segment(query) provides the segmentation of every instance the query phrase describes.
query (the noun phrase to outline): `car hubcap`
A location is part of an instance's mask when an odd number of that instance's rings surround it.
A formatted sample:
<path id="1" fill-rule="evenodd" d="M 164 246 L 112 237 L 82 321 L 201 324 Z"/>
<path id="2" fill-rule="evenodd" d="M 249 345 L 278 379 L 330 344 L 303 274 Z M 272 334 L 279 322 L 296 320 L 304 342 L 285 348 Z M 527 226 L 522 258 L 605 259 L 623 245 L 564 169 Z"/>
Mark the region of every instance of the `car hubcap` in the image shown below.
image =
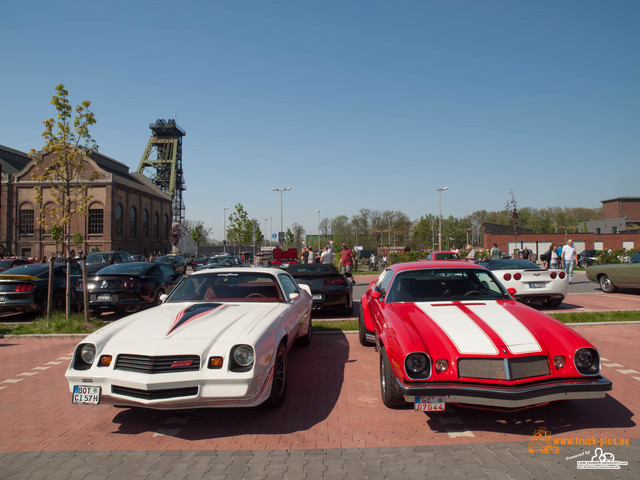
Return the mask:
<path id="1" fill-rule="evenodd" d="M 282 355 L 278 355 L 275 368 L 274 375 L 274 382 L 279 394 L 283 391 L 285 383 L 285 376 L 286 374 L 284 364 L 284 359 Z"/>

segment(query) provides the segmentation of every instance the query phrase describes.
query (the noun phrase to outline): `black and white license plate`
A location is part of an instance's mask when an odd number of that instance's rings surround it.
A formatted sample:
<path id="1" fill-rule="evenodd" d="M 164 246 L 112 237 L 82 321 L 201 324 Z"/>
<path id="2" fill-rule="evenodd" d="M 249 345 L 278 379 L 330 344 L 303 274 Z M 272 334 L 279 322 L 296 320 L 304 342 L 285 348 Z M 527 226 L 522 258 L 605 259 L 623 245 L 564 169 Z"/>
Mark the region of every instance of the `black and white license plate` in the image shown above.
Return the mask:
<path id="1" fill-rule="evenodd" d="M 530 288 L 544 288 L 546 285 L 546 283 L 544 282 L 530 282 L 529 285 Z"/>
<path id="2" fill-rule="evenodd" d="M 415 396 L 414 410 L 419 411 L 444 411 L 446 406 L 445 402 L 444 397 L 432 396 Z"/>
<path id="3" fill-rule="evenodd" d="M 101 294 L 97 295 L 97 301 L 100 302 L 110 302 L 111 300 L 111 295 L 109 294 Z"/>
<path id="4" fill-rule="evenodd" d="M 316 300 L 321 301 L 324 299 L 324 295 L 322 294 L 313 294 L 312 296 L 312 300 Z"/>
<path id="5" fill-rule="evenodd" d="M 72 404 L 92 405 L 96 405 L 100 403 L 101 388 L 100 386 L 96 386 L 74 385 L 72 397 Z"/>

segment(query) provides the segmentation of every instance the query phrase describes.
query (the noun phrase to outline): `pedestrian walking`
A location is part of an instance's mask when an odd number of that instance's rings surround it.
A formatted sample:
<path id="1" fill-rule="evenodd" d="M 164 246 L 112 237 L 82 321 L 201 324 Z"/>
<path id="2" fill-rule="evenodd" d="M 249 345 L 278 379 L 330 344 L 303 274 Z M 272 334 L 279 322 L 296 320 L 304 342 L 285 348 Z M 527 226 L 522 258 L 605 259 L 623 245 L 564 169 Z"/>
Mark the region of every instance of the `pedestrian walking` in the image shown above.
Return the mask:
<path id="1" fill-rule="evenodd" d="M 574 247 L 572 239 L 568 239 L 567 244 L 563 246 L 562 251 L 562 260 L 564 265 L 564 269 L 566 273 L 570 283 L 572 283 L 573 271 L 574 266 L 577 258 L 577 252 L 575 247 Z"/>

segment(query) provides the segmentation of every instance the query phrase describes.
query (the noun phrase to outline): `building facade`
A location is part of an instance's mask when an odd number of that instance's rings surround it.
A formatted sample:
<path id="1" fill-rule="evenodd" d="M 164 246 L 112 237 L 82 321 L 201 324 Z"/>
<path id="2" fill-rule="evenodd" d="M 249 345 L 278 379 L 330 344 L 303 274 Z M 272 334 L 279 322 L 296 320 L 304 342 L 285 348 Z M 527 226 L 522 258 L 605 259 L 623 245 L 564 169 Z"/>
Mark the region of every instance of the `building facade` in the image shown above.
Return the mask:
<path id="1" fill-rule="evenodd" d="M 72 246 L 77 252 L 124 250 L 130 253 L 148 256 L 158 251 L 164 253 L 170 250 L 168 235 L 171 224 L 171 199 L 141 173 L 130 173 L 127 166 L 98 152 L 84 158 L 85 167 L 80 180 L 90 198 L 87 216 L 74 216 L 69 233 L 81 235 L 82 241 Z M 2 168 L 0 202 L 0 254 L 39 258 L 64 254 L 63 244 L 52 239 L 51 233 L 41 225 L 40 219 L 54 201 L 49 183 L 34 180 L 35 163 L 27 154 L 0 145 L 0 168 Z M 43 160 L 45 165 L 51 162 L 51 154 L 44 153 Z M 36 188 L 40 194 L 41 200 L 37 201 Z"/>

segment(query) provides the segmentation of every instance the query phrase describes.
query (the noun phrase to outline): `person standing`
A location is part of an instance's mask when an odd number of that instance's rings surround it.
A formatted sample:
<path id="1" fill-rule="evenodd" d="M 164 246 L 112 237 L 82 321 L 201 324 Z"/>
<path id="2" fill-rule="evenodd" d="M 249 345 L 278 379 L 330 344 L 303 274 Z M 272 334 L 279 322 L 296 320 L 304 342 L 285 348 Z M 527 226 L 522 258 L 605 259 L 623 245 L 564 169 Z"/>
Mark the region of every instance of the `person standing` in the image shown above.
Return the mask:
<path id="1" fill-rule="evenodd" d="M 320 262 L 324 264 L 332 264 L 333 262 L 333 256 L 329 246 L 325 246 L 324 250 L 321 255 L 321 259 Z"/>
<path id="2" fill-rule="evenodd" d="M 312 264 L 315 260 L 315 254 L 314 254 L 312 246 L 309 246 L 308 249 L 308 263 Z"/>
<path id="3" fill-rule="evenodd" d="M 339 262 L 338 267 L 342 267 L 342 274 L 351 274 L 352 270 L 352 266 L 354 261 L 353 254 L 351 250 L 346 243 L 343 243 Z"/>
<path id="4" fill-rule="evenodd" d="M 562 260 L 564 265 L 564 269 L 568 277 L 569 283 L 572 283 L 573 271 L 574 266 L 577 258 L 577 253 L 573 243 L 572 239 L 568 239 L 567 244 L 563 246 L 562 251 Z"/>
<path id="5" fill-rule="evenodd" d="M 490 260 L 497 260 L 501 259 L 501 251 L 498 247 L 497 243 L 494 242 L 492 247 L 490 251 Z"/>
<path id="6" fill-rule="evenodd" d="M 309 263 L 309 259 L 308 261 L 309 255 L 309 250 L 306 248 L 304 248 L 301 256 L 302 264 L 306 264 Z"/>
<path id="7" fill-rule="evenodd" d="M 476 262 L 476 253 L 475 249 L 471 244 L 467 245 L 466 249 L 468 252 L 467 257 L 466 255 L 466 260 L 470 262 Z"/>

